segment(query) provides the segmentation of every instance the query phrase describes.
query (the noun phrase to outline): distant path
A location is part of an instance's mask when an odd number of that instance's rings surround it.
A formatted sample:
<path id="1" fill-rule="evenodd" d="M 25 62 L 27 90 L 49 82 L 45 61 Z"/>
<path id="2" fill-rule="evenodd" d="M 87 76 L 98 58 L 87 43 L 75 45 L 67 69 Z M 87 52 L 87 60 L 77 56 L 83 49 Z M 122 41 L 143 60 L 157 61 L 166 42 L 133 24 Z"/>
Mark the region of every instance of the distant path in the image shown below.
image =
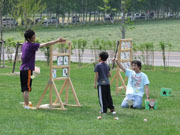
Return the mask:
<path id="1" fill-rule="evenodd" d="M 168 65 L 174 67 L 180 67 L 180 52 L 170 52 L 169 55 L 169 61 Z M 87 49 L 86 49 L 83 56 L 83 63 L 92 63 L 94 60 L 94 55 L 91 50 Z M 156 51 L 154 53 L 154 65 L 157 66 L 163 66 L 162 52 Z M 76 50 L 73 50 L 73 52 L 74 54 L 72 54 L 71 59 L 73 62 L 77 62 L 78 60 L 78 58 L 76 57 L 74 51 Z M 38 52 L 37 55 L 37 60 L 42 60 L 42 56 L 44 59 L 44 56 L 42 52 Z M 141 52 L 136 52 L 138 53 L 134 53 L 134 56 L 140 56 L 141 54 Z M 110 57 L 112 58 L 114 54 L 112 51 L 109 51 Z M 168 52 L 166 52 L 166 57 L 168 63 Z"/>
<path id="2" fill-rule="evenodd" d="M 170 66 L 175 67 L 180 67 L 180 52 L 170 52 L 169 55 L 169 63 L 166 65 Z M 83 56 L 83 63 L 92 63 L 94 60 L 94 55 L 90 49 L 86 49 Z M 154 65 L 157 66 L 163 66 L 162 52 L 157 51 L 155 52 L 154 53 Z M 44 54 L 40 51 L 38 51 L 36 55 L 36 60 L 46 60 Z M 73 62 L 77 62 L 78 60 L 78 59 L 75 55 L 75 50 L 73 50 L 73 55 L 72 53 L 71 59 Z M 112 58 L 114 54 L 112 51 L 108 51 L 110 55 L 110 58 Z M 138 53 L 134 53 L 134 56 L 140 56 L 141 54 L 141 52 L 136 52 Z M 167 59 L 168 53 L 167 51 L 166 54 L 166 58 L 168 63 L 168 57 Z M 4 57 L 7 59 L 7 56 Z"/>

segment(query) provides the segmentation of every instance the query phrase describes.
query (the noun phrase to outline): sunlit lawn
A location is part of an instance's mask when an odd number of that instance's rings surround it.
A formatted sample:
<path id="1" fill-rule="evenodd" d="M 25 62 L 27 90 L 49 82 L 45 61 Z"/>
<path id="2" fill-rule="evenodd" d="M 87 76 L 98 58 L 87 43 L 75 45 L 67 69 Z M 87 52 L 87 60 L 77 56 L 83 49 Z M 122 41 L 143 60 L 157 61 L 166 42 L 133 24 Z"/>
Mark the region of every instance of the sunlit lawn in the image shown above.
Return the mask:
<path id="1" fill-rule="evenodd" d="M 115 83 L 111 87 L 113 100 L 119 120 L 114 120 L 113 116 L 109 114 L 103 116 L 102 120 L 97 120 L 97 116 L 99 115 L 99 107 L 97 94 L 97 90 L 93 88 L 93 77 L 94 79 L 93 65 L 89 64 L 84 64 L 81 68 L 76 64 L 72 64 L 71 71 L 71 78 L 82 107 L 67 107 L 68 111 L 48 110 L 24 110 L 22 105 L 18 103 L 23 101 L 20 89 L 19 75 L 11 75 L 12 68 L 12 64 L 7 64 L 6 62 L 7 68 L 0 68 L 0 96 L 1 94 L 0 103 L 0 135 L 50 135 L 111 135 L 109 134 L 118 135 L 122 134 L 125 135 L 178 135 L 180 132 L 180 105 L 179 107 L 180 99 L 180 87 L 179 83 L 180 77 L 180 68 L 171 68 L 166 71 L 159 67 L 154 69 L 154 71 L 143 71 L 148 75 L 150 82 L 150 98 L 156 99 L 158 103 L 158 110 L 145 110 L 143 105 L 143 109 L 138 110 L 132 109 L 122 109 L 120 105 L 124 97 L 124 91 L 120 92 L 118 96 L 115 96 Z M 30 99 L 35 106 L 37 103 L 48 81 L 49 69 L 45 62 L 37 62 L 36 65 L 41 67 L 41 74 L 36 77 L 33 81 L 33 89 L 30 95 Z M 172 96 L 168 97 L 160 97 L 160 89 L 163 87 L 172 88 Z M 48 92 L 43 101 L 43 103 L 48 103 L 49 99 Z M 18 72 L 20 63 L 17 63 L 16 72 Z M 61 84 L 57 82 L 57 86 L 59 90 Z M 146 117 L 147 122 L 143 122 Z M 73 103 L 74 103 L 74 100 L 69 100 Z M 64 94 L 61 98 L 64 99 Z M 113 76 L 115 72 L 113 69 Z"/>
<path id="2" fill-rule="evenodd" d="M 168 42 L 172 44 L 173 45 L 172 50 L 175 51 L 179 51 L 180 49 L 180 37 L 179 39 L 180 31 L 180 20 L 160 20 L 158 21 L 138 21 L 133 25 L 134 29 L 130 29 L 126 31 L 126 38 L 131 38 L 133 39 L 133 43 L 135 43 L 139 45 L 146 42 L 150 42 L 154 43 L 155 47 L 155 50 L 160 50 L 159 43 L 161 41 Z M 98 38 L 102 40 L 108 40 L 113 41 L 121 39 L 120 24 L 115 24 L 117 25 L 104 25 L 82 26 L 73 26 L 62 28 L 57 28 L 54 26 L 49 27 L 51 28 L 41 27 L 38 28 L 36 27 L 31 28 L 34 29 L 39 40 L 42 41 L 46 41 L 50 39 L 54 39 L 60 36 L 64 37 L 70 40 L 80 39 L 84 39 L 88 41 L 88 43 L 87 47 L 91 46 L 94 40 Z M 23 41 L 23 30 L 19 30 L 15 31 L 5 31 L 4 35 L 4 39 L 10 38 L 14 38 L 15 40 L 19 40 Z M 131 28 L 132 26 L 128 27 Z"/>

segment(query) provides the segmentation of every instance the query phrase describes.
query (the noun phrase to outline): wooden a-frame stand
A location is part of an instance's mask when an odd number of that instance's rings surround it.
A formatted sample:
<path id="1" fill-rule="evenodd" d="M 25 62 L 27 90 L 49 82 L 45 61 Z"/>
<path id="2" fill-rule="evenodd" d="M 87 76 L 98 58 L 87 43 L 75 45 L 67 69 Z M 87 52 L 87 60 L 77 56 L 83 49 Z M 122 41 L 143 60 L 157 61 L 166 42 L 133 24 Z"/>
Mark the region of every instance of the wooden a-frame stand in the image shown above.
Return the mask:
<path id="1" fill-rule="evenodd" d="M 132 40 L 130 39 L 121 39 L 119 43 L 117 58 L 117 59 L 119 62 L 127 64 L 129 63 L 131 63 L 124 68 L 130 68 L 133 57 L 132 52 Z M 113 77 L 110 83 L 112 86 L 113 81 L 116 80 L 116 83 L 115 92 L 117 96 L 119 91 L 120 92 L 123 89 L 127 90 L 126 89 L 126 85 L 125 81 L 126 82 L 128 78 L 126 76 L 124 80 L 121 74 L 122 70 L 117 66 L 115 75 Z M 120 81 L 122 86 L 119 86 L 119 79 Z M 129 54 L 128 56 L 124 54 Z M 125 44 L 128 43 L 130 44 Z"/>
<path id="2" fill-rule="evenodd" d="M 70 72 L 71 48 L 71 44 L 72 43 L 68 42 L 68 51 L 67 53 L 63 53 L 53 54 L 53 48 L 54 47 L 50 46 L 50 77 L 48 82 L 43 92 L 43 93 L 40 98 L 39 101 L 36 106 L 36 109 L 53 109 L 66 110 L 66 107 L 65 109 L 64 105 L 75 106 L 80 107 L 81 105 L 80 104 L 74 88 L 70 78 Z M 56 65 L 58 66 L 53 65 L 53 56 L 67 56 L 68 58 L 68 64 L 66 65 Z M 64 77 L 54 78 L 52 73 L 53 71 L 53 69 L 58 69 L 58 68 L 62 69 L 63 68 L 67 68 L 68 70 L 67 77 Z M 69 87 L 71 87 L 72 91 L 76 104 L 77 105 L 74 105 L 68 104 L 68 99 Z M 45 95 L 48 90 L 49 88 L 49 104 L 40 105 Z M 61 88 L 59 92 L 54 81 L 56 80 L 64 80 L 64 83 Z M 61 99 L 61 95 L 64 89 L 65 89 L 65 102 L 63 103 Z M 56 98 L 53 104 L 53 102 L 52 93 L 53 89 L 54 89 L 56 97 Z"/>

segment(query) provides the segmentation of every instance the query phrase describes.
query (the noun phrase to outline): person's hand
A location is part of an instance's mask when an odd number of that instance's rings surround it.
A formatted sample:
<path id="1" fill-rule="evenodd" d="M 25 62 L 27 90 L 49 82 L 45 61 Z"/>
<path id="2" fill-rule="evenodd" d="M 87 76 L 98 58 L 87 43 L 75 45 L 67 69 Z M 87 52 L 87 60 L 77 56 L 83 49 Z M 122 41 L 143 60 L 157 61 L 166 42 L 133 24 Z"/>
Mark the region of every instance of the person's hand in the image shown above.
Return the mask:
<path id="1" fill-rule="evenodd" d="M 118 62 L 117 58 L 113 58 L 112 61 L 114 64 L 117 60 Z"/>
<path id="2" fill-rule="evenodd" d="M 97 87 L 95 83 L 94 86 L 95 90 Z"/>
<path id="3" fill-rule="evenodd" d="M 115 58 L 114 59 L 113 57 L 112 62 L 115 63 Z"/>
<path id="4" fill-rule="evenodd" d="M 57 39 L 59 43 L 60 42 L 66 42 L 66 39 L 64 39 L 61 37 Z"/>

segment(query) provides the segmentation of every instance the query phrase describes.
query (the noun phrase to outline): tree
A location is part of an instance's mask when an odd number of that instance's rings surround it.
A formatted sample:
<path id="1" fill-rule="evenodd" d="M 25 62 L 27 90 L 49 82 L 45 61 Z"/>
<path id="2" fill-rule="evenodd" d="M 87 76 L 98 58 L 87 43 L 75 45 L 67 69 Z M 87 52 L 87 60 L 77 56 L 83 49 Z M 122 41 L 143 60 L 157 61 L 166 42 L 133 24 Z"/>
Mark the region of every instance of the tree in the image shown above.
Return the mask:
<path id="1" fill-rule="evenodd" d="M 113 8 L 113 4 L 111 2 L 113 1 L 107 0 L 103 0 L 104 6 L 103 7 L 99 6 L 100 10 L 104 11 L 104 15 L 109 14 L 110 20 L 113 24 L 114 22 L 113 16 L 112 16 L 114 11 L 117 11 L 117 8 Z M 117 3 L 116 2 L 116 4 L 117 4 Z M 105 21 L 105 20 L 104 19 L 104 21 Z"/>
<path id="2" fill-rule="evenodd" d="M 17 17 L 21 17 L 21 22 L 23 19 L 24 23 L 26 29 L 27 28 L 29 24 L 29 28 L 32 22 L 31 23 L 30 18 L 33 18 L 34 17 L 36 13 L 39 13 L 43 12 L 46 7 L 46 5 L 45 4 L 40 1 L 42 0 L 16 0 L 17 3 L 15 4 L 13 8 L 14 8 L 13 12 L 12 13 L 13 16 L 17 18 Z"/>
<path id="3" fill-rule="evenodd" d="M 121 27 L 122 39 L 125 39 L 125 31 L 126 33 L 125 28 L 125 20 L 126 6 L 126 0 L 121 0 L 121 13 L 122 11 L 121 15 L 122 13 L 121 18 Z"/>
<path id="4" fill-rule="evenodd" d="M 0 29 L 1 39 L 2 41 L 2 16 L 3 12 L 2 14 L 4 5 L 4 0 L 0 0 Z"/>
<path id="5" fill-rule="evenodd" d="M 3 39 L 3 32 L 2 28 L 3 30 L 2 21 L 2 14 L 4 7 L 5 0 L 0 0 L 0 35 L 1 33 L 0 39 L 0 43 L 1 41 L 0 46 L 0 65 L 1 63 L 1 54 L 2 56 L 1 52 L 3 52 L 3 67 L 5 67 L 4 62 L 4 52 Z"/>
<path id="6" fill-rule="evenodd" d="M 132 2 L 131 0 L 121 0 L 121 5 L 120 3 L 121 11 L 121 27 L 122 39 L 125 39 L 126 27 L 128 23 L 130 23 L 128 19 L 126 22 L 125 18 L 126 12 L 127 14 L 128 9 L 130 6 Z"/>
<path id="7" fill-rule="evenodd" d="M 131 22 L 130 18 L 127 18 L 126 20 L 125 16 L 128 12 L 129 11 L 136 11 L 138 8 L 139 10 L 143 8 L 141 6 L 144 1 L 147 1 L 145 0 L 121 0 L 121 5 L 120 3 L 121 11 L 121 27 L 122 39 L 125 39 L 125 35 L 127 27 L 126 29 L 126 27 L 130 24 L 132 24 L 132 20 Z M 132 16 L 133 18 L 133 14 L 132 12 Z"/>

